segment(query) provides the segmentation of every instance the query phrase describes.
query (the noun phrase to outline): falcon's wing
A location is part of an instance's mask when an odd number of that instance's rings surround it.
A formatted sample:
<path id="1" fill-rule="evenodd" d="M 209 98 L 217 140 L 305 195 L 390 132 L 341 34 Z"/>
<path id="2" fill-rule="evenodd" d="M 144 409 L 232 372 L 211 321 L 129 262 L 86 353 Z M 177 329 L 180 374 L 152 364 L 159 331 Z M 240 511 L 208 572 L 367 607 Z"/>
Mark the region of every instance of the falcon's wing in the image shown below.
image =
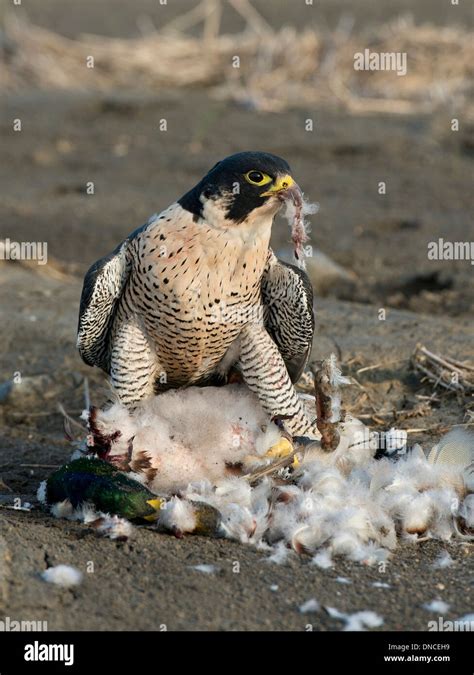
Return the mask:
<path id="1" fill-rule="evenodd" d="M 270 251 L 269 256 L 262 280 L 262 299 L 264 307 L 265 328 L 276 344 L 285 362 L 288 372 L 293 383 L 299 379 L 307 363 L 311 350 L 315 324 L 313 309 L 313 293 L 310 281 L 305 272 L 296 266 L 281 261 Z"/>
<path id="2" fill-rule="evenodd" d="M 110 254 L 95 262 L 88 271 L 85 277 L 81 296 L 77 340 L 77 347 L 83 360 L 90 366 L 97 366 L 108 372 L 109 364 L 108 335 L 115 316 L 117 305 L 129 276 L 131 265 L 127 250 L 131 241 L 141 233 L 150 223 L 150 221 L 143 226 L 137 229 L 131 234 Z"/>

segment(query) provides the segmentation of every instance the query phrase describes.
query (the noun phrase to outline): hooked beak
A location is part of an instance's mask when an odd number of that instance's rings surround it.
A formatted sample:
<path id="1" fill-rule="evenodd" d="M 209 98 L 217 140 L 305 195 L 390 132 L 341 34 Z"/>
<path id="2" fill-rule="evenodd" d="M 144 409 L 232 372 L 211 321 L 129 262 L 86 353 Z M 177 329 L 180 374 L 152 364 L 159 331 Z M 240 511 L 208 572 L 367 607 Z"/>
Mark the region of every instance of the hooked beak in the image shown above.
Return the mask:
<path id="1" fill-rule="evenodd" d="M 270 188 L 259 196 L 266 197 L 276 196 L 282 202 L 292 201 L 297 206 L 302 206 L 302 193 L 300 188 L 298 185 L 290 175 L 284 175 L 276 178 L 271 188 Z"/>

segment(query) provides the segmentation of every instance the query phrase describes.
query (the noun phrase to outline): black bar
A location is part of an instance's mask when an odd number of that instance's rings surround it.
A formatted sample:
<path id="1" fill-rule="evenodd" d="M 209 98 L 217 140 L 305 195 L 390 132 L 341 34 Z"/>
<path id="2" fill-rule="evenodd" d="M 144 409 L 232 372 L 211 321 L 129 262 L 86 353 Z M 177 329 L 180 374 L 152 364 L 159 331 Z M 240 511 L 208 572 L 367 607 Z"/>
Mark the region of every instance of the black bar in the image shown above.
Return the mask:
<path id="1" fill-rule="evenodd" d="M 332 673 L 341 668 L 376 668 L 381 671 L 407 673 L 418 672 L 455 673 L 459 675 L 472 672 L 472 634 L 468 632 L 419 633 L 383 632 L 303 632 L 271 632 L 257 633 L 223 632 L 44 632 L 0 633 L 0 675 L 20 675 L 39 671 L 45 673 L 128 673 L 137 675 L 137 668 L 145 675 L 165 670 L 181 672 L 187 666 L 201 672 L 217 667 L 221 672 L 230 669 L 242 668 L 244 672 L 255 669 L 256 662 L 261 662 L 266 674 L 273 665 L 281 673 L 283 664 L 287 661 L 294 672 L 305 670 L 310 673 Z M 46 648 L 40 645 L 73 645 L 73 651 L 63 651 L 62 656 L 73 660 L 70 666 L 58 661 L 26 661 L 25 655 L 41 656 Z"/>

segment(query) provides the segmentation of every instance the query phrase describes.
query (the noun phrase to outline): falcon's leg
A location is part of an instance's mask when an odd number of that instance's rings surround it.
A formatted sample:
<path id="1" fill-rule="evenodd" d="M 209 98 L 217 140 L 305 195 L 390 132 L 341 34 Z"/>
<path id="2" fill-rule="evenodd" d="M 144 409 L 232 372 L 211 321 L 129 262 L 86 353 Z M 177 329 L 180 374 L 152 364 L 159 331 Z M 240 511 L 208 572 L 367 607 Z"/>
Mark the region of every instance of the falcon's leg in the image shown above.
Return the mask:
<path id="1" fill-rule="evenodd" d="M 294 436 L 313 435 L 319 437 L 315 423 L 307 417 L 302 404 L 294 388 L 283 359 L 276 345 L 263 326 L 251 324 L 241 332 L 241 344 L 239 365 L 243 378 L 249 389 L 257 395 L 264 410 L 273 418 L 280 418 L 285 428 Z"/>
<path id="2" fill-rule="evenodd" d="M 114 331 L 110 373 L 112 385 L 120 400 L 128 408 L 133 408 L 141 400 L 154 394 L 154 386 L 159 367 L 155 356 L 145 335 L 140 327 L 132 322 L 122 322 Z"/>

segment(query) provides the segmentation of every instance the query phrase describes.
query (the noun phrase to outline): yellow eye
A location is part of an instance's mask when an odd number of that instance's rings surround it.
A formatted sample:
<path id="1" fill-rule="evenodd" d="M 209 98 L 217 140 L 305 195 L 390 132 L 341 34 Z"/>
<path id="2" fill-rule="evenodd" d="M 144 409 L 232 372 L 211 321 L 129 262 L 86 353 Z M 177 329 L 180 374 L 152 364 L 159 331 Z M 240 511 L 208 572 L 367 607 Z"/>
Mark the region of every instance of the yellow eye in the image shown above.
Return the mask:
<path id="1" fill-rule="evenodd" d="M 244 177 L 247 182 L 254 185 L 262 186 L 267 184 L 272 181 L 272 178 L 266 174 L 256 170 L 252 170 L 245 174 Z"/>

